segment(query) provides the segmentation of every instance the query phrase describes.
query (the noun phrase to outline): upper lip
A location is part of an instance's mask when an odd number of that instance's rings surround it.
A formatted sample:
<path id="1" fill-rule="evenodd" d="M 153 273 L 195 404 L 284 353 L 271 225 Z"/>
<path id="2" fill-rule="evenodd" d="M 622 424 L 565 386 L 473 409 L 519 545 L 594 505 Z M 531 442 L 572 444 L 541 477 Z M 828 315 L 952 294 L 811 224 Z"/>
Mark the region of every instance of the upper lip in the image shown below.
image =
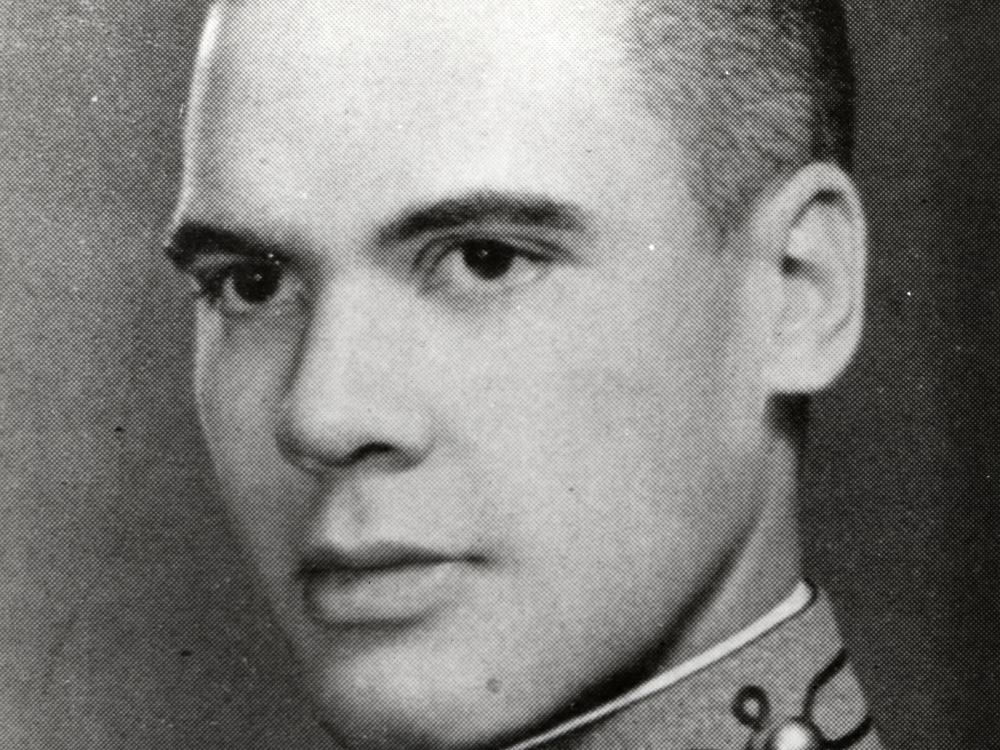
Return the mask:
<path id="1" fill-rule="evenodd" d="M 301 557 L 297 572 L 298 578 L 308 578 L 336 572 L 375 572 L 410 566 L 431 565 L 454 561 L 454 557 L 421 547 L 391 542 L 376 542 L 353 548 L 323 546 L 309 551 Z"/>

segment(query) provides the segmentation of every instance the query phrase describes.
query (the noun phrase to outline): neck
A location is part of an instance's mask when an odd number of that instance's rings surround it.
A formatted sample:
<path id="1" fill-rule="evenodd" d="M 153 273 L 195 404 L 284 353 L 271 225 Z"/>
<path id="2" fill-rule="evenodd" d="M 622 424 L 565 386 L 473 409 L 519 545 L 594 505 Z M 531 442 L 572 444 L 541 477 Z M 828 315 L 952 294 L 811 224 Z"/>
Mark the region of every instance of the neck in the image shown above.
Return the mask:
<path id="1" fill-rule="evenodd" d="M 742 538 L 742 542 L 715 573 L 656 665 L 656 671 L 663 671 L 687 660 L 727 639 L 763 616 L 786 598 L 802 578 L 795 504 L 797 453 L 793 446 L 780 443 L 771 450 L 756 497 L 745 501 L 761 503 L 761 510 Z"/>
<path id="2" fill-rule="evenodd" d="M 631 683 L 619 686 L 623 693 L 700 655 L 731 638 L 764 617 L 789 597 L 802 579 L 794 505 L 797 450 L 782 443 L 769 453 L 769 459 L 758 475 L 760 481 L 739 483 L 743 501 L 761 508 L 741 538 L 741 542 L 710 577 L 710 581 L 658 654 L 653 654 L 645 669 L 631 675 Z M 560 736 L 558 746 L 562 749 L 575 747 L 575 739 L 584 734 Z M 561 716 L 553 722 L 556 726 L 573 717 Z M 585 696 L 576 702 L 577 708 L 590 702 Z M 606 701 L 606 695 L 593 708 Z"/>

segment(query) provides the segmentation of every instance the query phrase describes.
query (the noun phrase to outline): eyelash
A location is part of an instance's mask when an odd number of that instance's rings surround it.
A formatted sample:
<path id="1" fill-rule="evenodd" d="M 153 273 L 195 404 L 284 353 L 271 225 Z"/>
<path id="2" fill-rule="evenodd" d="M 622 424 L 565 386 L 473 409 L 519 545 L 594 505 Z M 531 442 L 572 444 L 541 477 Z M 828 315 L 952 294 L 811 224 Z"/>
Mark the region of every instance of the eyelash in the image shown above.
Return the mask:
<path id="1" fill-rule="evenodd" d="M 289 267 L 289 262 L 284 258 L 275 254 L 245 256 L 232 254 L 206 252 L 195 255 L 196 259 L 183 270 L 194 282 L 193 294 L 198 298 L 216 299 L 221 295 L 223 286 L 232 276 L 235 271 L 244 268 L 259 266 L 265 267 L 269 265 L 285 272 Z"/>
<path id="2" fill-rule="evenodd" d="M 207 268 L 197 269 L 193 268 L 189 269 L 189 273 L 194 283 L 193 294 L 196 299 L 205 300 L 209 302 L 215 302 L 220 299 L 223 291 L 223 286 L 241 262 L 229 262 L 224 264 L 214 265 Z"/>
<path id="3" fill-rule="evenodd" d="M 514 260 L 520 259 L 537 264 L 543 263 L 550 258 L 550 254 L 536 250 L 528 249 L 525 242 L 490 236 L 474 236 L 451 238 L 441 243 L 437 243 L 419 255 L 415 264 L 415 269 L 425 280 L 429 279 L 447 258 L 454 254 L 464 254 L 472 249 L 476 245 L 507 255 Z"/>
<path id="4" fill-rule="evenodd" d="M 188 271 L 193 283 L 192 294 L 196 299 L 214 301 L 221 295 L 222 285 L 230 272 L 231 266 L 225 266 L 224 270 L 214 269 L 210 271 Z"/>

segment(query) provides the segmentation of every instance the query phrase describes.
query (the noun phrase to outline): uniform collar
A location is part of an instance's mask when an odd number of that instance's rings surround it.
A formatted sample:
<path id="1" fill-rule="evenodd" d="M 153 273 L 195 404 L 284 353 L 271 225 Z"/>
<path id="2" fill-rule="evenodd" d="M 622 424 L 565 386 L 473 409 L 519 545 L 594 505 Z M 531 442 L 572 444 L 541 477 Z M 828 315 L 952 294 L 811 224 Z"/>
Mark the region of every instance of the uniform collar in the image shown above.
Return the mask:
<path id="1" fill-rule="evenodd" d="M 639 686 L 617 700 L 508 749 L 515 750 L 640 750 L 651 748 L 681 750 L 881 750 L 861 689 L 850 665 L 830 605 L 823 593 L 803 583 L 772 611 L 731 638 Z"/>
<path id="2" fill-rule="evenodd" d="M 743 648 L 797 615 L 810 606 L 815 594 L 811 586 L 801 581 L 786 598 L 762 617 L 723 641 L 693 657 L 665 671 L 659 673 L 623 695 L 586 713 L 568 720 L 542 733 L 508 747 L 507 750 L 530 750 L 553 742 L 566 735 L 572 734 L 600 720 L 665 691 L 689 677 L 710 667 Z"/>

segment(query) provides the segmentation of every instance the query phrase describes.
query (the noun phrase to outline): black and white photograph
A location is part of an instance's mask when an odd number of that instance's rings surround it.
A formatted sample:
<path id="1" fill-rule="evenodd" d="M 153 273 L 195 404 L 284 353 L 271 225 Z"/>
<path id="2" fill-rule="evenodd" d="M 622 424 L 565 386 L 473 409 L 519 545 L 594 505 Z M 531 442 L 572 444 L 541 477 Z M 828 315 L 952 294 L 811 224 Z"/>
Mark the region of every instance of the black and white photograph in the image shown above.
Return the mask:
<path id="1" fill-rule="evenodd" d="M 0 0 L 0 750 L 1000 750 L 1000 251 L 1000 13 L 991 3 L 920 0 Z"/>

